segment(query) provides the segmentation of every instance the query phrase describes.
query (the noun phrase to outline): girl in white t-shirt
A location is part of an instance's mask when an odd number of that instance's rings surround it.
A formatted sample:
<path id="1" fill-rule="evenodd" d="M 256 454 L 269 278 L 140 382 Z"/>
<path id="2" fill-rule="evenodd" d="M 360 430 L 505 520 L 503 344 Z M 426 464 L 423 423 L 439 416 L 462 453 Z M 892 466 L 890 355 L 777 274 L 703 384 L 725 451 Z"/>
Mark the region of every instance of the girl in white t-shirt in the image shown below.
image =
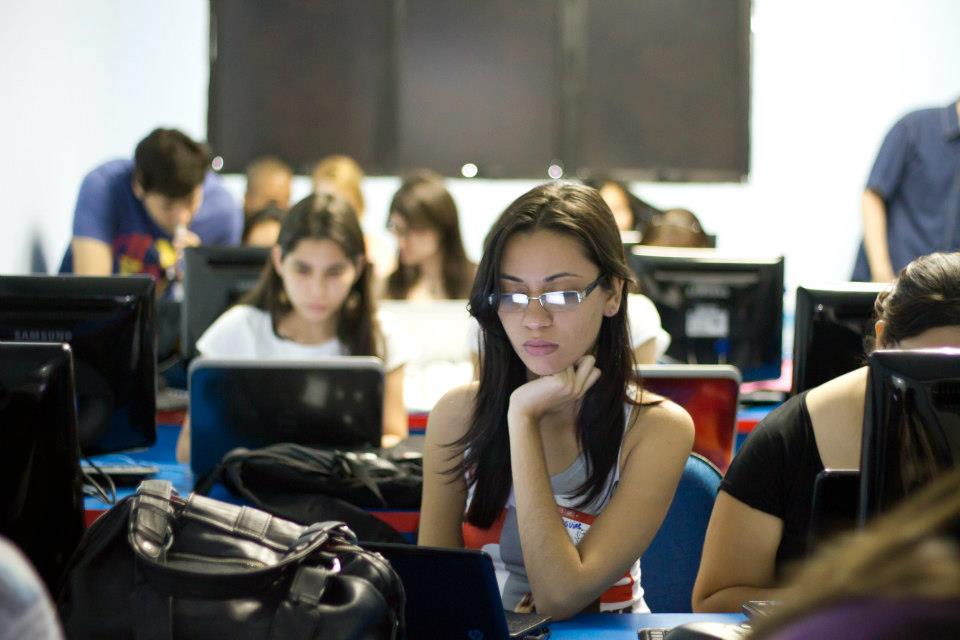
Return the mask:
<path id="1" fill-rule="evenodd" d="M 307 197 L 295 205 L 285 216 L 278 239 L 257 285 L 240 303 L 223 314 L 198 340 L 197 347 L 203 356 L 227 358 L 310 360 L 319 357 L 357 355 L 375 355 L 385 360 L 386 373 L 384 392 L 384 446 L 391 446 L 407 435 L 407 416 L 403 401 L 403 358 L 399 341 L 393 339 L 391 332 L 380 327 L 371 290 L 372 273 L 366 260 L 362 232 L 352 207 L 342 197 L 322 192 Z M 181 431 L 177 448 L 178 460 L 189 459 L 189 421 Z"/>

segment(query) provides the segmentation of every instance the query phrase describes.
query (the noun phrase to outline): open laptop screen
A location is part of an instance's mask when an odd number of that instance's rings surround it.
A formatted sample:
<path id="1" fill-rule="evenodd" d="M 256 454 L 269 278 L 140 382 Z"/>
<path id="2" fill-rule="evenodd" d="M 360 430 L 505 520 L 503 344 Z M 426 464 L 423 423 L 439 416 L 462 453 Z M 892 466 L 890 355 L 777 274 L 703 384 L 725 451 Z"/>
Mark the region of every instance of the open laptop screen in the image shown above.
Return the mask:
<path id="1" fill-rule="evenodd" d="M 357 356 L 312 360 L 308 362 L 231 360 L 198 358 L 191 364 L 189 378 L 191 433 L 191 468 L 197 477 L 204 475 L 219 463 L 225 453 L 236 447 L 257 448 L 282 442 L 331 447 L 379 447 L 382 432 L 384 364 L 378 358 Z"/>
<path id="2" fill-rule="evenodd" d="M 504 611 L 492 560 L 486 553 L 476 550 L 440 548 L 384 543 L 365 543 L 363 547 L 382 554 L 391 564 L 402 580 L 407 598 L 406 612 L 407 638 L 481 638 L 485 640 L 507 640 L 511 638 L 523 638 L 543 630 L 548 618 L 534 613 L 521 614 Z"/>

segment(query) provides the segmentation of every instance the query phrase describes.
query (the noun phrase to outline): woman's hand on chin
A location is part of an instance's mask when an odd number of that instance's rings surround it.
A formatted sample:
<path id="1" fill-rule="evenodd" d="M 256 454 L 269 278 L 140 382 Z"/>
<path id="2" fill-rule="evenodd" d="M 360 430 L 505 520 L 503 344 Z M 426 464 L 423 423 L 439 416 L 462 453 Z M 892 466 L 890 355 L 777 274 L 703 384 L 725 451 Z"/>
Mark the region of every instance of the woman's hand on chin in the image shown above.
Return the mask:
<path id="1" fill-rule="evenodd" d="M 546 413 L 554 411 L 559 408 L 579 401 L 590 387 L 599 379 L 601 372 L 595 365 L 596 360 L 593 355 L 584 355 L 572 365 L 554 374 L 536 378 L 520 386 L 511 394 L 507 417 L 523 418 L 536 421 Z"/>

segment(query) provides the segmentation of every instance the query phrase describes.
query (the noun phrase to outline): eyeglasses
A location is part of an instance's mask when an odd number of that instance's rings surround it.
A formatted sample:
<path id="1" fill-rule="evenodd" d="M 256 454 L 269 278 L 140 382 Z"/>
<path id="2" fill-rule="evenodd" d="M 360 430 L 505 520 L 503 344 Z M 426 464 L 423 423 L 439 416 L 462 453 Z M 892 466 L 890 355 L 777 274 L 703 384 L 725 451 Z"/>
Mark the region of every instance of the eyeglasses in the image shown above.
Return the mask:
<path id="1" fill-rule="evenodd" d="M 580 305 L 585 299 L 600 283 L 604 276 L 600 275 L 582 290 L 577 290 L 546 292 L 532 298 L 526 294 L 518 293 L 490 294 L 488 298 L 489 303 L 500 311 L 506 313 L 520 312 L 526 310 L 531 299 L 537 299 L 544 310 L 551 312 L 570 310 Z"/>
<path id="2" fill-rule="evenodd" d="M 429 229 L 429 227 L 423 227 L 411 226 L 401 223 L 399 224 L 391 220 L 387 225 L 387 231 L 398 237 L 404 237 L 420 233 Z"/>

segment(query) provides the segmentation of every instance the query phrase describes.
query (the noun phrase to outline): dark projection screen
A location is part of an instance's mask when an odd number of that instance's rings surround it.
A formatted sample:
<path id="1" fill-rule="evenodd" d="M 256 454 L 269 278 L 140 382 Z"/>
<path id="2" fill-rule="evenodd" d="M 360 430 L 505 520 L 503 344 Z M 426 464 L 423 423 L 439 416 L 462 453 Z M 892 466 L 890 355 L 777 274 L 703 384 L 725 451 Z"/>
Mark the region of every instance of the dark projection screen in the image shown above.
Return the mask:
<path id="1" fill-rule="evenodd" d="M 548 165 L 557 161 L 569 175 L 611 174 L 623 179 L 742 181 L 749 169 L 750 1 L 746 0 L 492 0 L 352 0 L 241 2 L 211 0 L 211 63 L 208 139 L 228 172 L 239 172 L 257 155 L 280 155 L 302 173 L 324 154 L 345 153 L 356 158 L 370 174 L 398 174 L 420 166 L 457 176 L 465 163 L 477 164 L 480 177 L 545 178 Z"/>
<path id="2" fill-rule="evenodd" d="M 485 0 L 481 2 L 438 2 L 434 0 L 407 0 L 400 20 L 398 68 L 399 80 L 399 167 L 427 166 L 447 175 L 459 175 L 463 163 L 475 163 L 484 177 L 544 176 L 556 153 L 556 108 L 558 93 L 555 36 L 557 25 L 555 0 Z"/>
<path id="3" fill-rule="evenodd" d="M 299 0 L 272 0 L 268 2 L 211 1 L 211 64 L 208 121 L 208 138 L 216 154 L 223 156 L 225 172 L 243 172 L 249 162 L 262 154 L 276 155 L 291 163 L 295 170 L 306 173 L 311 163 L 332 152 L 351 155 L 370 173 L 391 173 L 393 165 L 389 160 L 391 124 L 383 119 L 392 109 L 392 0 L 381 0 L 304 2 Z"/>
<path id="4" fill-rule="evenodd" d="M 582 115 L 576 166 L 582 171 L 608 173 L 624 179 L 659 179 L 738 180 L 748 173 L 749 43 L 749 15 L 747 2 L 708 0 L 605 0 L 593 3 L 587 18 Z"/>

